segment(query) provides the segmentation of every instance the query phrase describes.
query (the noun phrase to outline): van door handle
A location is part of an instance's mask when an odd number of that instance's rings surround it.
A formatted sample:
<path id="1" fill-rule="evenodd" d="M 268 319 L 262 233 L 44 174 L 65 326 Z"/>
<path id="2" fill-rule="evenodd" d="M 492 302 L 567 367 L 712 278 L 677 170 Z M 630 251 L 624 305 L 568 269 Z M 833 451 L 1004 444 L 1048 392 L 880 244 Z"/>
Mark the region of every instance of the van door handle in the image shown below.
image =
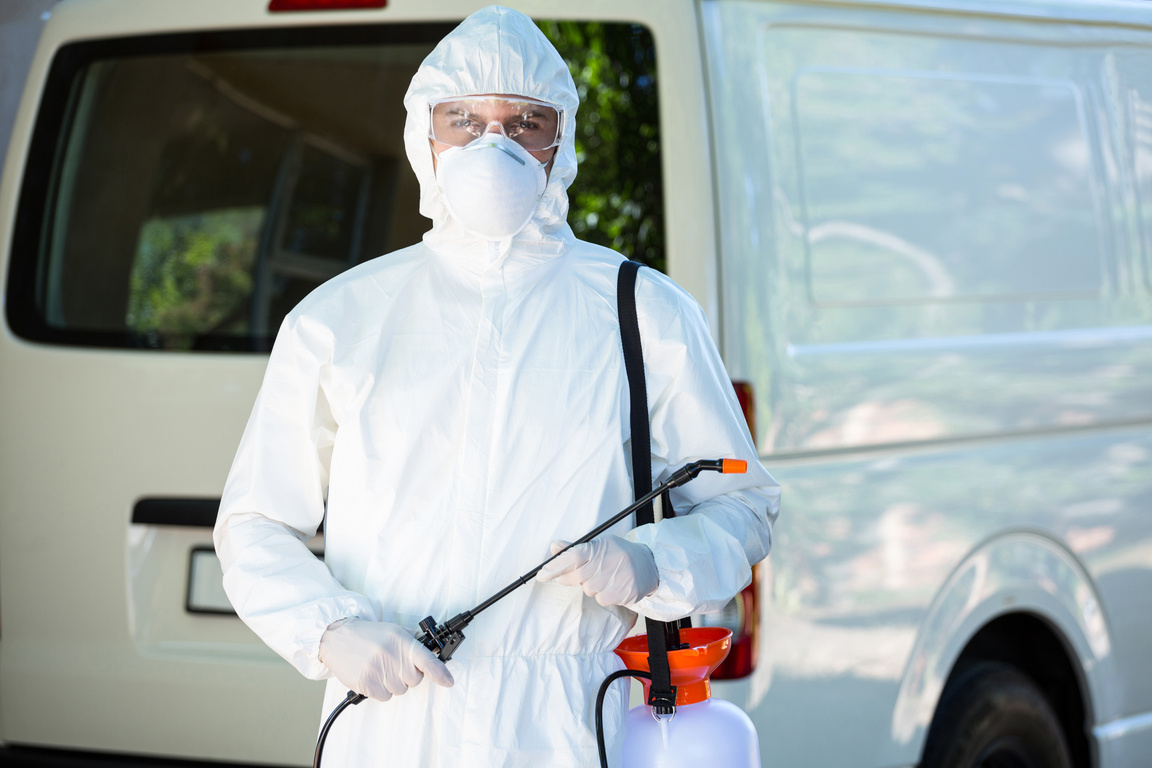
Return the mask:
<path id="1" fill-rule="evenodd" d="M 220 503 L 220 498 L 142 498 L 135 503 L 132 516 L 132 524 L 142 524 L 191 527 L 214 527 Z"/>

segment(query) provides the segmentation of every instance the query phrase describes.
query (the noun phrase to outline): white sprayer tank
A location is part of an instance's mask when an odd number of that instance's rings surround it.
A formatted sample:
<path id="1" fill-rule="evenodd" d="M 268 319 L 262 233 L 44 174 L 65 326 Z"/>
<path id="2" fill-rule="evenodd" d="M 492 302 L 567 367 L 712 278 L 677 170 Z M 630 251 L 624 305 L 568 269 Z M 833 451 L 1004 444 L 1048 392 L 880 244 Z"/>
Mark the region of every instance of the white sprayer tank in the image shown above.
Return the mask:
<path id="1" fill-rule="evenodd" d="M 709 676 L 729 653 L 732 632 L 721 628 L 688 628 L 681 630 L 681 640 L 690 647 L 668 652 L 672 683 L 677 688 L 676 713 L 670 720 L 664 715 L 658 722 L 647 705 L 636 706 L 628 714 L 623 747 L 623 768 L 698 768 L 702 766 L 721 768 L 760 768 L 759 741 L 752 722 L 745 712 L 730 702 L 711 698 Z M 629 669 L 648 671 L 647 636 L 638 635 L 624 640 L 616 650 Z M 646 700 L 650 682 L 643 679 Z"/>
<path id="2" fill-rule="evenodd" d="M 672 722 L 654 720 L 648 705 L 633 707 L 628 716 L 623 751 L 623 768 L 700 768 L 706 766 L 729 768 L 760 768 L 758 741 L 754 726 L 745 712 L 731 702 L 711 698 L 701 702 L 678 707 Z"/>

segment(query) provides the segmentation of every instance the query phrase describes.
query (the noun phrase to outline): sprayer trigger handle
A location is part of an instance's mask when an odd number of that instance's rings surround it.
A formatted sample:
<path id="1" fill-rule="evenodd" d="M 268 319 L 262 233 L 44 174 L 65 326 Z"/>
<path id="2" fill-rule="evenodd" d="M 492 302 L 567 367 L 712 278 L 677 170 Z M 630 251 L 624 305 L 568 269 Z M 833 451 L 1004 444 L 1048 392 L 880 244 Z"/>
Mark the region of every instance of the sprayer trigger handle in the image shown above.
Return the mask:
<path id="1" fill-rule="evenodd" d="M 437 655 L 443 662 L 447 662 L 465 638 L 464 633 L 458 631 L 448 631 L 442 639 L 442 645 Z"/>
<path id="2" fill-rule="evenodd" d="M 448 626 L 439 626 L 432 616 L 428 616 L 418 624 L 424 633 L 417 638 L 423 645 L 435 654 L 443 661 L 447 662 L 465 638 L 464 634 L 458 629 L 452 629 Z M 452 625 L 455 620 L 450 620 L 447 625 Z"/>
<path id="3" fill-rule="evenodd" d="M 418 624 L 424 632 L 417 638 L 426 648 L 439 656 L 442 649 L 442 644 L 438 635 L 441 631 L 433 616 L 428 616 Z"/>

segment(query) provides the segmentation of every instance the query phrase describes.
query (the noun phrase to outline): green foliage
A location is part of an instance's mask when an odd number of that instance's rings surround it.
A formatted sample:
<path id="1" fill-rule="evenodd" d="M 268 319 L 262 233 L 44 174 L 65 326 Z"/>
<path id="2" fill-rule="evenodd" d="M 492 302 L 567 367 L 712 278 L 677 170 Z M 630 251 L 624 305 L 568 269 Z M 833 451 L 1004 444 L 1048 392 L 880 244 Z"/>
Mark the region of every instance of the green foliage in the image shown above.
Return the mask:
<path id="1" fill-rule="evenodd" d="M 158 337 L 164 346 L 182 348 L 190 346 L 195 336 L 213 333 L 245 333 L 248 325 L 247 309 L 253 286 L 253 270 L 263 209 L 258 207 L 215 211 L 189 216 L 150 220 L 144 225 L 131 275 L 131 287 L 127 323 L 131 329 L 146 337 Z"/>
<path id="2" fill-rule="evenodd" d="M 663 270 L 665 257 L 659 125 L 654 44 L 650 32 L 639 25 L 552 21 L 539 23 L 542 30 L 567 62 L 582 101 L 574 130 L 579 173 L 569 192 L 570 203 L 569 222 L 578 237 L 615 249 L 628 257 Z"/>

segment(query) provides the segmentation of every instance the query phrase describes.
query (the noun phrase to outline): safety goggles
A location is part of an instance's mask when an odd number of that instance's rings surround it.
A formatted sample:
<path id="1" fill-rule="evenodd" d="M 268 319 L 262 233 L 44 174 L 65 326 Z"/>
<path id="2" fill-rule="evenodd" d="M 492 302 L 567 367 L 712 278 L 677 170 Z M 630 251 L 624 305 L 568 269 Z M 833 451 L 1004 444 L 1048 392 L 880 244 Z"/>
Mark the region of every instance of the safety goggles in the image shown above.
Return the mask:
<path id="1" fill-rule="evenodd" d="M 564 109 L 555 105 L 530 99 L 492 96 L 477 96 L 438 100 L 430 103 L 430 128 L 429 137 L 438 142 L 452 146 L 461 147 L 490 132 L 495 125 L 507 138 L 516 142 L 529 151 L 541 151 L 557 146 L 563 136 L 564 122 Z"/>

